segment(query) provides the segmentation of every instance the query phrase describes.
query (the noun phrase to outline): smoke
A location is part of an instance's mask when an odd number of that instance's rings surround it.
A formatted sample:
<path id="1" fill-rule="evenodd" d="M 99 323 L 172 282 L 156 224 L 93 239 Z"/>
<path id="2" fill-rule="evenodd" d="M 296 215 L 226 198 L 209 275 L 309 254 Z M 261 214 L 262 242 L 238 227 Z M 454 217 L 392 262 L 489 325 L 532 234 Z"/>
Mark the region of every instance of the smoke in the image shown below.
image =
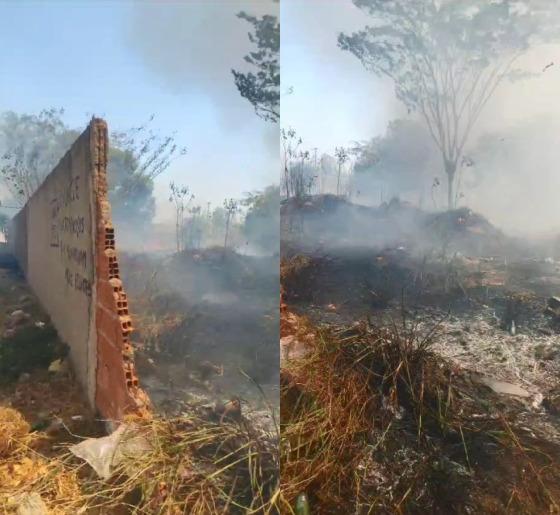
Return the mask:
<path id="1" fill-rule="evenodd" d="M 199 95 L 212 105 L 215 117 L 230 130 L 239 129 L 240 125 L 262 125 L 247 100 L 241 97 L 233 81 L 231 69 L 245 68 L 243 58 L 253 48 L 247 34 L 251 28 L 247 22 L 236 17 L 241 10 L 253 15 L 278 14 L 278 4 L 271 1 L 241 0 L 210 2 L 193 0 L 188 2 L 167 2 L 164 9 L 156 3 L 138 2 L 133 10 L 128 40 L 132 48 L 136 50 L 147 67 L 154 71 L 163 86 L 174 93 L 195 97 Z"/>
<path id="2" fill-rule="evenodd" d="M 185 157 L 172 166 L 169 174 L 156 180 L 154 192 L 157 198 L 156 222 L 170 222 L 174 216 L 172 206 L 167 200 L 171 178 L 179 184 L 188 185 L 196 197 L 195 203 L 204 207 L 209 200 L 214 206 L 220 205 L 224 197 L 240 198 L 244 192 L 263 188 L 278 181 L 278 124 L 268 123 L 256 116 L 253 106 L 237 91 L 231 70 L 244 70 L 247 66 L 243 57 L 255 49 L 247 36 L 253 26 L 236 16 L 241 10 L 256 16 L 267 14 L 279 16 L 279 4 L 273 1 L 239 0 L 210 2 L 200 1 L 166 2 L 165 9 L 155 3 L 137 2 L 132 10 L 127 38 L 128 45 L 135 53 L 161 89 L 184 100 L 184 126 L 180 128 L 188 151 Z"/>
<path id="3" fill-rule="evenodd" d="M 531 118 L 497 132 L 488 133 L 479 139 L 472 152 L 474 165 L 465 179 L 465 202 L 473 209 L 484 213 L 493 222 L 509 233 L 521 235 L 543 235 L 553 232 L 560 232 L 560 209 L 558 205 L 558 193 L 560 189 L 560 149 L 557 142 L 560 131 L 560 122 L 556 116 L 549 115 Z"/>
<path id="4" fill-rule="evenodd" d="M 345 145 L 353 141 L 364 140 L 384 132 L 388 121 L 406 112 L 394 97 L 392 84 L 386 80 L 380 80 L 365 70 L 356 58 L 338 48 L 337 37 L 340 31 L 353 31 L 362 28 L 368 19 L 350 1 L 296 0 L 284 0 L 282 4 L 281 73 L 282 86 L 281 121 L 283 127 L 293 127 L 302 138 L 305 148 L 319 148 L 319 155 L 325 152 L 333 153 L 336 146 Z M 293 88 L 293 94 L 286 93 L 289 88 Z"/>
<path id="5" fill-rule="evenodd" d="M 481 213 L 492 223 L 509 234 L 520 236 L 535 236 L 560 232 L 560 209 L 557 197 L 559 178 L 560 150 L 556 142 L 560 129 L 560 103 L 557 98 L 560 87 L 560 45 L 541 45 L 532 47 L 514 66 L 533 76 L 517 82 L 503 81 L 484 109 L 464 150 L 466 158 L 460 170 L 459 205 Z M 357 59 L 337 47 L 337 34 L 363 28 L 372 20 L 350 2 L 301 2 L 285 0 L 283 7 L 282 70 L 284 85 L 294 85 L 294 94 L 284 97 L 282 108 L 282 124 L 293 126 L 303 138 L 307 148 L 318 147 L 332 154 L 335 145 L 346 145 L 352 141 L 370 141 L 376 137 L 387 138 L 389 123 L 398 119 L 422 122 L 416 113 L 407 114 L 396 98 L 392 84 L 366 71 Z M 411 133 L 415 140 L 402 141 L 399 148 L 405 153 L 421 144 L 430 148 L 426 158 L 416 164 L 417 174 L 423 178 L 417 181 L 403 173 L 396 162 L 381 175 L 362 173 L 354 184 L 354 202 L 374 205 L 395 195 L 428 209 L 443 209 L 446 204 L 446 180 L 441 157 L 435 147 L 422 135 L 420 141 Z M 432 184 L 436 177 L 440 185 L 432 191 Z M 356 196 L 356 190 L 361 190 L 362 198 Z"/>

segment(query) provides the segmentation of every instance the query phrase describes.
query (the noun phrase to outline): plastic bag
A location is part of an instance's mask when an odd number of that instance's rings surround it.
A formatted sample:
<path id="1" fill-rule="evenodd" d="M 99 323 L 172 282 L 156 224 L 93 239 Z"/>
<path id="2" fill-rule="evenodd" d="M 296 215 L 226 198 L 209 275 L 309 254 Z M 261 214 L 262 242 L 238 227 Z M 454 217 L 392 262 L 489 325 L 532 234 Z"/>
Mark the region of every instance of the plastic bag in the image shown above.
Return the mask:
<path id="1" fill-rule="evenodd" d="M 144 436 L 137 434 L 134 427 L 123 424 L 111 434 L 104 437 L 87 439 L 71 447 L 70 450 L 74 455 L 86 461 L 95 471 L 100 477 L 106 480 L 110 478 L 115 468 L 128 459 L 134 459 L 144 454 L 152 448 Z"/>

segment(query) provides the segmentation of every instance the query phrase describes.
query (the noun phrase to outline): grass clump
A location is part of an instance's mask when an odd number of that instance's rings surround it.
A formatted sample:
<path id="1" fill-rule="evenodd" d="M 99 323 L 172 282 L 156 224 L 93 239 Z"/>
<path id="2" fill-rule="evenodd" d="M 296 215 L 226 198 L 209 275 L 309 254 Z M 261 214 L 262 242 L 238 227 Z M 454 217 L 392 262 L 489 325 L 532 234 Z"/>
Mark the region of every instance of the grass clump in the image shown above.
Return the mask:
<path id="1" fill-rule="evenodd" d="M 270 514 L 279 512 L 280 494 L 278 484 L 278 458 L 276 437 L 246 422 L 218 423 L 194 412 L 172 419 L 154 417 L 151 421 L 135 418 L 126 421 L 131 429 L 124 433 L 131 438 L 143 440 L 148 445 L 139 453 L 123 453 L 123 458 L 113 469 L 110 479 L 102 480 L 87 463 L 75 457 L 67 447 L 61 449 L 57 456 L 43 457 L 29 446 L 24 454 L 13 458 L 14 465 L 39 472 L 20 476 L 20 481 L 0 481 L 0 505 L 9 513 L 14 501 L 32 493 L 38 494 L 51 512 L 70 515 L 78 513 L 209 514 L 217 513 Z"/>
<path id="2" fill-rule="evenodd" d="M 348 513 L 557 513 L 560 505 L 560 447 L 542 434 L 525 430 L 521 417 L 523 409 L 519 403 L 501 398 L 431 351 L 434 334 L 420 335 L 416 327 L 396 326 L 380 328 L 365 322 L 349 327 L 316 328 L 314 343 L 305 357 L 287 362 L 282 372 L 281 397 L 281 450 L 282 490 L 289 505 L 294 507 L 299 493 L 307 492 L 313 514 Z"/>

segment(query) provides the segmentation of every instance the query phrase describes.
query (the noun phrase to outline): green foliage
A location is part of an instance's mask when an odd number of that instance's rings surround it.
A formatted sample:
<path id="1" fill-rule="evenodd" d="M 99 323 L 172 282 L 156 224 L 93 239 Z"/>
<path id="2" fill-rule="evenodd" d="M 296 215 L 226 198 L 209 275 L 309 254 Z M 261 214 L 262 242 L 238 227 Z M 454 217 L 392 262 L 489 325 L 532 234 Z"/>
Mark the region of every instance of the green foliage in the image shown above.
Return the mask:
<path id="1" fill-rule="evenodd" d="M 150 177 L 134 172 L 138 168 L 136 157 L 128 150 L 123 150 L 110 146 L 109 153 L 109 167 L 108 176 L 110 184 L 109 199 L 111 203 L 113 220 L 117 223 L 124 221 L 131 222 L 137 226 L 142 226 L 151 222 L 155 213 L 155 200 L 153 196 L 153 181 Z"/>
<path id="2" fill-rule="evenodd" d="M 173 136 L 159 137 L 150 127 L 153 116 L 146 123 L 126 131 L 112 133 L 109 151 L 109 197 L 112 204 L 113 219 L 117 224 L 122 222 L 139 227 L 151 222 L 155 213 L 155 200 L 153 194 L 153 180 L 167 169 L 175 158 L 186 153 L 186 149 L 178 147 Z M 80 133 L 68 128 L 62 118 L 64 113 L 62 109 L 42 110 L 38 115 L 19 114 L 12 112 L 4 112 L 0 118 L 0 148 L 2 153 L 0 164 L 0 179 L 6 186 L 16 202 L 23 205 L 65 154 Z"/>
<path id="3" fill-rule="evenodd" d="M 186 148 L 178 146 L 173 135 L 160 138 L 150 127 L 150 123 L 155 119 L 153 114 L 147 122 L 127 131 L 113 132 L 111 136 L 111 142 L 109 166 L 110 196 L 113 209 L 113 218 L 116 223 L 123 222 L 138 226 L 142 226 L 151 222 L 155 213 L 155 200 L 153 195 L 154 179 L 166 171 L 173 161 L 178 157 L 186 154 Z"/>
<path id="4" fill-rule="evenodd" d="M 277 16 L 266 15 L 260 18 L 241 12 L 237 16 L 253 25 L 253 31 L 248 35 L 251 42 L 257 47 L 243 59 L 256 70 L 245 73 L 232 69 L 235 83 L 241 95 L 249 101 L 253 106 L 257 115 L 267 121 L 278 122 L 280 115 L 280 72 L 279 61 L 280 39 L 280 28 Z"/>
<path id="5" fill-rule="evenodd" d="M 264 251 L 271 252 L 277 252 L 278 248 L 280 217 L 280 190 L 279 186 L 271 185 L 264 190 L 259 192 L 249 194 L 243 203 L 248 209 L 245 219 L 243 229 L 243 233 L 249 242 Z"/>
<path id="6" fill-rule="evenodd" d="M 7 188 L 16 203 L 23 205 L 42 182 L 44 178 L 57 163 L 68 149 L 78 133 L 67 128 L 62 121 L 63 109 L 51 109 L 41 111 L 38 115 L 20 114 L 9 111 L 2 114 L 0 118 L 0 146 L 1 150 L 0 173 L 0 178 Z"/>

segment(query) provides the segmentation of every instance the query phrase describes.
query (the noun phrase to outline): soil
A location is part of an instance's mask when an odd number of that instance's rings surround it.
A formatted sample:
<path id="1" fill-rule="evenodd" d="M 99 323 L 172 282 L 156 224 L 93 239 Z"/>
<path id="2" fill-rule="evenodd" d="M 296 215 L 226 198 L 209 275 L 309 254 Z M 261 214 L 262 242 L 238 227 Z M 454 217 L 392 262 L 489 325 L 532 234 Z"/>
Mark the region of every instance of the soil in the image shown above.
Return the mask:
<path id="1" fill-rule="evenodd" d="M 74 377 L 66 360 L 67 348 L 60 340 L 47 315 L 25 282 L 23 276 L 13 262 L 1 262 L 0 267 L 0 326 L 2 333 L 0 340 L 0 407 L 15 409 L 20 413 L 33 431 L 44 433 L 39 450 L 46 455 L 56 455 L 60 450 L 60 445 L 78 441 L 82 437 L 91 437 L 103 434 L 104 426 L 94 415 L 80 386 Z M 50 366 L 54 361 L 62 365 L 55 368 Z M 19 318 L 15 313 L 23 313 Z"/>
<path id="2" fill-rule="evenodd" d="M 246 256 L 213 248 L 160 257 L 149 255 L 122 255 L 124 280 L 135 322 L 136 361 L 142 386 L 147 390 L 157 410 L 167 414 L 178 414 L 188 405 L 212 404 L 226 401 L 232 397 L 241 397 L 244 415 L 273 424 L 271 408 L 278 409 L 278 330 L 279 258 Z"/>
<path id="3" fill-rule="evenodd" d="M 313 335 L 303 320 L 320 330 L 332 331 L 337 327 L 352 327 L 366 320 L 375 327 L 395 328 L 431 340 L 430 351 L 449 364 L 457 381 L 476 398 L 476 402 L 494 418 L 514 413 L 515 424 L 539 441 L 543 448 L 548 446 L 557 465 L 560 461 L 556 445 L 560 444 L 560 318 L 546 310 L 551 297 L 560 295 L 560 262 L 550 255 L 551 244 L 522 242 L 507 237 L 481 216 L 466 210 L 434 215 L 398 203 L 374 208 L 354 206 L 344 201 L 312 197 L 299 206 L 285 204 L 283 208 L 293 223 L 284 223 L 281 272 L 284 306 L 282 341 L 283 361 L 303 359 L 313 347 Z M 395 463 L 422 463 L 428 458 L 407 442 L 403 433 L 401 456 L 395 455 Z M 486 495 L 489 513 L 504 513 L 500 499 Z M 372 495 L 386 495 L 379 490 L 380 476 L 372 480 Z M 383 469 L 382 465 L 374 459 L 364 470 Z M 495 468 L 495 474 L 510 482 L 497 468 L 504 465 L 497 462 L 487 466 Z M 442 485 L 441 498 L 452 494 Z M 450 513 L 468 512 L 457 506 Z M 450 481 L 449 488 L 459 488 Z"/>

